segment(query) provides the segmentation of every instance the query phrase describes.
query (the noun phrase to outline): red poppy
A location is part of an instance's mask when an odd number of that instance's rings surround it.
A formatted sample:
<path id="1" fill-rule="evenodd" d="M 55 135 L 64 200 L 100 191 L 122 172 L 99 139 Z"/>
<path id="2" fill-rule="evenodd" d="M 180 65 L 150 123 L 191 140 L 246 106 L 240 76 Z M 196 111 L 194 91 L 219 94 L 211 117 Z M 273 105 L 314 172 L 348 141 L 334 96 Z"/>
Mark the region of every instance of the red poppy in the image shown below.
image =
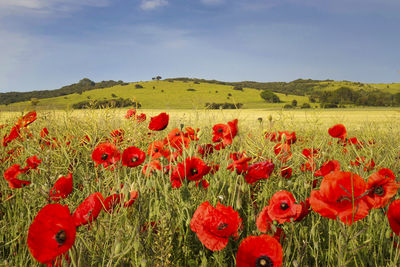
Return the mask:
<path id="1" fill-rule="evenodd" d="M 311 207 L 309 198 L 305 198 L 307 199 L 305 201 L 301 201 L 300 204 L 302 207 L 301 213 L 300 216 L 294 221 L 298 222 L 304 219 L 311 211 L 310 207 Z"/>
<path id="2" fill-rule="evenodd" d="M 153 141 L 155 142 L 151 143 L 148 149 L 147 154 L 153 158 L 151 159 L 157 159 L 163 156 L 167 158 L 169 156 L 170 152 L 162 141 Z"/>
<path id="3" fill-rule="evenodd" d="M 236 119 L 226 124 L 217 124 L 213 126 L 213 137 L 212 141 L 215 142 L 213 143 L 222 141 L 223 145 L 228 145 L 232 143 L 232 139 L 237 135 L 238 130 L 237 126 L 238 120 Z"/>
<path id="4" fill-rule="evenodd" d="M 180 188 L 185 177 L 185 168 L 184 164 L 180 163 L 178 163 L 176 167 L 173 169 L 170 180 L 171 180 L 171 184 L 172 188 Z"/>
<path id="5" fill-rule="evenodd" d="M 282 167 L 281 170 L 281 177 L 288 179 L 291 178 L 292 174 L 292 168 L 291 168 L 287 166 L 286 167 Z"/>
<path id="6" fill-rule="evenodd" d="M 203 144 L 198 146 L 198 150 L 197 150 L 199 154 L 203 157 L 211 154 L 214 152 L 214 146 L 211 144 Z"/>
<path id="7" fill-rule="evenodd" d="M 336 219 L 337 217 L 346 224 L 350 225 L 354 222 L 364 218 L 368 215 L 370 206 L 369 205 L 367 197 L 365 196 L 366 188 L 366 182 L 359 176 L 350 172 L 344 172 L 338 171 L 336 172 L 332 172 L 325 176 L 324 177 L 321 183 L 319 192 L 314 190 L 311 192 L 310 203 L 313 210 L 323 216 L 332 219 Z"/>
<path id="8" fill-rule="evenodd" d="M 110 143 L 101 143 L 93 150 L 92 157 L 93 161 L 95 161 L 96 165 L 94 166 L 98 166 L 100 164 L 104 164 L 102 165 L 106 168 L 109 166 L 114 164 L 120 160 L 121 154 L 120 152 L 114 144 Z"/>
<path id="9" fill-rule="evenodd" d="M 20 130 L 20 126 L 13 126 L 8 136 L 6 134 L 3 138 L 3 139 L 2 143 L 5 148 L 9 143 L 18 138 L 21 138 L 20 134 L 21 134 Z"/>
<path id="10" fill-rule="evenodd" d="M 47 128 L 43 128 L 40 133 L 40 135 L 42 138 L 46 137 L 49 133 L 48 129 Z"/>
<path id="11" fill-rule="evenodd" d="M 277 141 L 277 134 L 276 132 L 270 133 L 266 132 L 265 135 L 265 139 L 270 139 L 270 141 L 275 142 Z"/>
<path id="12" fill-rule="evenodd" d="M 248 267 L 259 266 L 278 267 L 282 266 L 283 254 L 282 248 L 280 243 L 274 238 L 268 235 L 263 235 L 259 236 L 249 236 L 242 240 L 239 246 L 236 257 L 236 261 L 237 267 Z"/>
<path id="13" fill-rule="evenodd" d="M 194 213 L 190 224 L 191 230 L 196 233 L 200 241 L 204 246 L 213 251 L 219 251 L 226 247 L 230 236 L 236 237 L 238 229 L 241 224 L 242 220 L 239 216 L 239 213 L 233 210 L 231 206 L 227 207 L 218 203 L 215 209 L 208 201 L 201 204 Z"/>
<path id="14" fill-rule="evenodd" d="M 124 166 L 131 167 L 135 167 L 141 164 L 145 161 L 146 156 L 145 152 L 144 152 L 138 148 L 131 146 L 133 147 L 129 147 L 123 151 L 122 158 L 122 163 Z"/>
<path id="15" fill-rule="evenodd" d="M 43 160 L 39 159 L 35 154 L 34 156 L 30 157 L 26 160 L 27 166 L 27 168 L 32 169 L 36 169 L 42 161 Z"/>
<path id="16" fill-rule="evenodd" d="M 112 213 L 115 209 L 118 204 L 120 204 L 121 200 L 125 197 L 124 196 L 121 192 L 121 194 L 113 194 L 104 199 L 104 203 L 103 210 L 108 213 Z"/>
<path id="17" fill-rule="evenodd" d="M 373 208 L 381 208 L 385 207 L 396 194 L 399 187 L 395 180 L 393 172 L 389 169 L 383 169 L 378 172 L 373 173 L 368 179 L 367 186 L 368 195 L 371 200 Z"/>
<path id="18" fill-rule="evenodd" d="M 202 179 L 204 180 L 198 181 L 196 183 L 196 187 L 200 187 L 199 186 L 203 188 L 203 189 L 207 189 L 209 185 L 210 184 L 206 181 L 208 180 Z"/>
<path id="19" fill-rule="evenodd" d="M 370 159 L 368 162 L 366 158 L 367 157 L 356 157 L 354 162 L 352 161 L 349 163 L 353 166 L 359 166 L 363 165 L 364 167 L 364 171 L 370 171 L 375 167 L 375 163 L 373 159 Z"/>
<path id="20" fill-rule="evenodd" d="M 196 130 L 190 127 L 185 127 L 185 136 L 190 138 L 191 140 L 196 141 L 200 139 L 197 136 L 198 131 L 199 133 L 199 128 L 196 129 Z"/>
<path id="21" fill-rule="evenodd" d="M 202 179 L 204 175 L 207 175 L 210 171 L 210 167 L 206 165 L 202 159 L 195 157 L 190 157 L 186 159 L 184 164 L 185 168 L 185 177 L 190 181 L 197 181 Z"/>
<path id="22" fill-rule="evenodd" d="M 77 227 L 83 225 L 93 222 L 98 216 L 103 207 L 103 204 L 104 200 L 102 195 L 98 192 L 92 194 L 88 197 L 78 206 L 73 214 L 73 217 L 75 224 Z"/>
<path id="23" fill-rule="evenodd" d="M 137 115 L 136 119 L 138 123 L 142 122 L 146 120 L 146 114 L 142 113 L 139 115 Z"/>
<path id="24" fill-rule="evenodd" d="M 116 130 L 112 130 L 110 134 L 111 137 L 113 137 L 113 142 L 116 144 L 121 143 L 123 141 L 125 132 L 123 129 L 118 129 Z"/>
<path id="25" fill-rule="evenodd" d="M 72 175 L 73 174 L 69 173 L 67 174 L 69 175 L 60 177 L 55 183 L 53 187 L 50 191 L 50 199 L 54 201 L 58 201 L 62 199 L 64 199 L 72 192 L 73 188 L 73 180 Z"/>
<path id="26" fill-rule="evenodd" d="M 284 143 L 289 144 L 294 144 L 297 140 L 295 132 L 290 133 L 287 131 L 278 131 L 279 134 L 278 139 L 279 142 L 284 141 Z"/>
<path id="27" fill-rule="evenodd" d="M 135 117 L 136 111 L 135 109 L 129 109 L 124 117 L 127 119 L 132 118 L 130 117 Z"/>
<path id="28" fill-rule="evenodd" d="M 274 150 L 275 155 L 280 156 L 279 159 L 281 161 L 284 163 L 285 163 L 292 157 L 292 153 L 290 151 L 290 146 L 289 144 L 281 143 L 277 143 L 279 144 L 275 145 Z"/>
<path id="29" fill-rule="evenodd" d="M 30 181 L 26 181 L 17 179 L 12 179 L 8 181 L 9 187 L 12 189 L 22 188 L 30 184 L 31 183 Z"/>
<path id="30" fill-rule="evenodd" d="M 275 166 L 272 162 L 273 161 L 263 161 L 265 162 L 261 162 L 250 165 L 248 168 L 247 175 L 246 173 L 245 179 L 248 184 L 252 184 L 261 179 L 268 179 L 273 171 Z"/>
<path id="31" fill-rule="evenodd" d="M 160 114 L 154 117 L 151 117 L 151 119 L 148 128 L 151 130 L 155 131 L 159 131 L 163 130 L 168 126 L 169 120 L 169 115 L 165 113 L 160 113 Z"/>
<path id="32" fill-rule="evenodd" d="M 280 225 L 286 222 L 290 222 L 295 220 L 299 217 L 302 210 L 302 206 L 298 204 L 295 204 L 296 201 L 291 193 L 283 190 L 275 193 L 270 200 L 268 208 L 268 214 L 272 221 L 277 221 Z"/>
<path id="33" fill-rule="evenodd" d="M 34 219 L 29 229 L 27 241 L 30 253 L 38 261 L 42 263 L 50 263 L 58 256 L 68 251 L 74 243 L 76 234 L 76 228 L 73 219 L 67 206 L 63 206 L 59 204 L 48 204 L 40 210 Z"/>
<path id="34" fill-rule="evenodd" d="M 271 228 L 271 226 L 273 223 L 272 219 L 269 217 L 268 212 L 268 206 L 264 207 L 260 214 L 258 216 L 256 220 L 256 225 L 258 230 L 263 233 L 267 233 Z"/>
<path id="35" fill-rule="evenodd" d="M 389 221 L 390 226 L 393 232 L 397 235 L 399 235 L 400 231 L 400 199 L 396 199 L 390 204 L 387 212 L 387 216 Z"/>
<path id="36" fill-rule="evenodd" d="M 131 191 L 129 196 L 129 200 L 124 203 L 124 207 L 126 208 L 131 206 L 135 201 L 138 197 L 138 191 Z"/>
<path id="37" fill-rule="evenodd" d="M 315 163 L 313 158 L 309 159 L 308 160 L 308 161 L 300 166 L 300 170 L 303 172 L 307 171 L 314 172 L 316 167 Z"/>
<path id="38" fill-rule="evenodd" d="M 249 157 L 246 157 L 246 153 L 244 152 L 242 153 L 231 153 L 229 157 L 232 159 L 233 159 L 234 162 L 229 165 L 228 165 L 227 169 L 232 171 L 236 170 L 237 175 L 238 174 L 241 174 L 247 171 L 248 165 L 248 161 L 249 161 L 253 158 Z"/>
<path id="39" fill-rule="evenodd" d="M 324 176 L 332 172 L 340 171 L 340 164 L 339 162 L 335 160 L 331 160 L 331 161 L 324 162 L 320 169 L 316 170 L 314 174 L 315 177 Z"/>
<path id="40" fill-rule="evenodd" d="M 11 189 L 15 189 L 24 187 L 30 184 L 31 182 L 18 179 L 16 178 L 21 174 L 26 173 L 28 170 L 28 168 L 21 169 L 19 164 L 15 164 L 11 166 L 5 171 L 3 175 L 6 181 L 7 179 L 8 183 L 8 184 Z"/>
<path id="41" fill-rule="evenodd" d="M 345 139 L 347 136 L 347 132 L 345 126 L 342 124 L 337 124 L 328 129 L 328 131 L 329 135 L 335 138 Z"/>
<path id="42" fill-rule="evenodd" d="M 30 111 L 32 112 L 29 112 L 25 115 L 17 120 L 19 121 L 15 123 L 17 124 L 16 125 L 23 127 L 25 127 L 34 122 L 37 118 L 37 113 L 34 111 Z"/>
<path id="43" fill-rule="evenodd" d="M 151 161 L 151 162 L 143 166 L 142 173 L 146 176 L 150 176 L 152 175 L 154 171 L 159 170 L 160 172 L 162 168 L 160 162 L 161 161 L 155 160 L 156 161 Z"/>
<path id="44" fill-rule="evenodd" d="M 302 153 L 306 158 L 310 159 L 314 158 L 318 158 L 319 157 L 318 152 L 319 154 L 319 149 L 303 149 Z"/>
<path id="45" fill-rule="evenodd" d="M 165 139 L 164 142 L 167 145 L 169 145 L 174 148 L 179 150 L 182 149 L 184 148 L 182 147 L 188 148 L 189 144 L 190 144 L 191 140 L 189 137 L 185 136 L 185 134 L 177 128 L 174 129 L 170 131 L 170 132 Z"/>

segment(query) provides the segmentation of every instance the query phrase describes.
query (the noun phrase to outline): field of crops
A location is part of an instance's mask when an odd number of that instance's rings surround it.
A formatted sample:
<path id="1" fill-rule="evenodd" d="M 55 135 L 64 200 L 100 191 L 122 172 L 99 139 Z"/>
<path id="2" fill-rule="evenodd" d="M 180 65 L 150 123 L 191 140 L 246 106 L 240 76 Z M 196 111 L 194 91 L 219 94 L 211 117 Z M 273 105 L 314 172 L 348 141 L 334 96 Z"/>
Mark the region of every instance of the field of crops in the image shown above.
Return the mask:
<path id="1" fill-rule="evenodd" d="M 0 266 L 38 266 L 42 263 L 55 266 L 234 266 L 353 266 L 399 266 L 400 199 L 397 192 L 400 167 L 400 111 L 395 109 L 302 110 L 287 111 L 269 110 L 120 110 L 14 112 L 0 112 L 0 172 L 3 177 L 0 184 Z"/>

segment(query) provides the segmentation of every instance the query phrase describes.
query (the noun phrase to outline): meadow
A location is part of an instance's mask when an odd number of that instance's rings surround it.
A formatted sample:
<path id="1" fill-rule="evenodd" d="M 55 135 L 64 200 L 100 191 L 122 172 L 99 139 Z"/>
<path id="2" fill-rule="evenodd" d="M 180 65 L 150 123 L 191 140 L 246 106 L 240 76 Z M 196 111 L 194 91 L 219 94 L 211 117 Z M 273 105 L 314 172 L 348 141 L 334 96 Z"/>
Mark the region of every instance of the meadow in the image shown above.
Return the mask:
<path id="1" fill-rule="evenodd" d="M 187 109 L 172 109 L 176 100 L 159 98 L 152 99 L 166 109 L 154 109 L 152 102 L 141 101 L 147 109 L 137 110 L 136 114 L 145 113 L 148 119 L 141 121 L 134 115 L 125 119 L 126 109 L 84 110 L 43 110 L 37 112 L 37 119 L 25 126 L 22 118 L 27 112 L 0 112 L 0 137 L 7 137 L 15 123 L 22 125 L 18 136 L 0 148 L 0 173 L 5 177 L 0 184 L 0 266 L 40 266 L 31 252 L 34 245 L 27 236 L 38 212 L 47 205 L 57 203 L 68 206 L 71 215 L 83 201 L 95 192 L 99 192 L 104 199 L 117 193 L 119 199 L 109 211 L 103 202 L 97 218 L 90 217 L 94 209 L 84 216 L 90 222 L 76 226 L 76 236 L 61 262 L 52 262 L 54 266 L 185 266 L 234 266 L 238 261 L 237 254 L 242 243 L 247 237 L 266 234 L 275 237 L 282 248 L 284 266 L 400 266 L 399 237 L 394 233 L 387 216 L 389 204 L 399 197 L 396 186 L 395 195 L 380 208 L 368 208 L 368 215 L 358 219 L 359 207 L 354 204 L 360 200 L 350 193 L 353 202 L 351 222 L 322 215 L 315 206 L 302 208 L 303 219 L 298 214 L 284 221 L 270 220 L 258 221 L 266 206 L 273 204 L 273 196 L 280 191 L 291 192 L 297 206 L 319 190 L 324 177 L 314 175 L 326 161 L 335 160 L 340 163 L 340 171 L 360 176 L 366 183 L 371 175 L 382 169 L 392 169 L 397 181 L 400 168 L 400 129 L 399 124 L 400 110 L 380 108 L 323 110 L 319 109 L 285 111 L 276 109 L 204 110 L 201 101 L 196 98 L 184 105 Z M 227 239 L 226 246 L 218 250 L 206 243 L 193 226 L 196 210 L 207 201 L 214 207 L 219 203 L 234 210 L 241 220 L 240 225 L 229 234 L 212 234 L 229 228 L 227 223 L 215 225 L 217 229 L 206 229 L 207 236 Z M 146 154 L 142 163 L 134 167 L 125 166 L 123 160 L 96 166 L 95 149 L 105 143 L 114 145 L 121 153 L 132 145 Z M 199 159 L 210 168 L 201 178 L 189 180 L 190 172 L 174 181 L 174 169 L 189 164 L 187 158 Z M 27 165 L 26 159 L 35 156 L 41 161 L 18 174 L 18 179 L 31 182 L 22 188 L 11 188 L 6 172 L 12 165 L 19 164 L 21 168 Z M 68 195 L 53 200 L 50 193 L 56 181 L 72 173 L 73 189 Z M 249 184 L 248 177 L 253 165 L 267 161 L 275 165 L 268 176 L 263 170 L 262 177 Z M 149 120 L 162 112 L 169 114 L 169 122 L 165 129 L 149 130 Z M 219 147 L 226 140 L 217 140 L 219 126 L 225 130 L 234 119 L 238 119 L 237 132 L 234 136 L 231 130 L 227 143 Z M 159 139 L 171 154 L 152 159 L 151 144 Z M 234 163 L 231 153 L 244 153 L 249 160 L 239 164 L 245 169 L 241 172 L 227 167 Z M 332 137 L 327 130 L 336 124 L 344 124 L 347 133 L 345 138 Z M 56 251 L 66 244 L 58 235 L 49 237 L 51 242 L 60 244 Z M 213 147 L 213 152 L 205 155 L 198 146 L 209 144 Z M 172 135 L 179 132 L 183 143 L 174 143 Z M 292 170 L 290 177 L 283 175 L 282 168 Z M 239 99 L 242 92 L 235 90 L 232 97 Z M 212 227 L 214 222 L 212 217 L 208 223 Z M 159 170 L 153 161 L 159 161 Z M 255 266 L 254 258 L 249 266 Z M 218 217 L 217 222 L 227 219 Z M 291 139 L 295 131 L 296 140 Z M 224 88 L 217 88 L 222 94 Z"/>

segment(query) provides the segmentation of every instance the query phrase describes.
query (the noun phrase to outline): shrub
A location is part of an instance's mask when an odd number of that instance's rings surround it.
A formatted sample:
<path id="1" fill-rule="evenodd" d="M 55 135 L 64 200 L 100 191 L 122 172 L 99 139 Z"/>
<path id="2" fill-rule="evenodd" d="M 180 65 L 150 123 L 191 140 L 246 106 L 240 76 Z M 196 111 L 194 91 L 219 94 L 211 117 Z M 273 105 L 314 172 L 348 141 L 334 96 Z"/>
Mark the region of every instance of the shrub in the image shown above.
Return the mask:
<path id="1" fill-rule="evenodd" d="M 117 97 L 118 96 L 113 93 L 110 95 L 114 98 L 115 98 Z"/>
<path id="2" fill-rule="evenodd" d="M 143 86 L 139 84 L 135 84 L 135 88 L 138 89 L 144 88 L 143 87 Z"/>
<path id="3" fill-rule="evenodd" d="M 194 84 L 200 84 L 200 82 L 196 81 L 195 80 Z"/>
<path id="4" fill-rule="evenodd" d="M 229 103 L 216 103 L 212 102 L 214 103 L 206 103 L 205 106 L 208 109 L 239 109 L 244 105 L 241 103 L 235 103 L 237 104 Z"/>
<path id="5" fill-rule="evenodd" d="M 285 109 L 291 109 L 294 107 L 290 104 L 286 104 L 282 107 Z"/>
<path id="6" fill-rule="evenodd" d="M 243 91 L 243 88 L 240 86 L 235 86 L 234 85 L 233 90 L 236 90 Z"/>
<path id="7" fill-rule="evenodd" d="M 302 109 L 311 108 L 311 105 L 308 103 L 303 103 L 301 107 Z"/>
<path id="8" fill-rule="evenodd" d="M 100 100 L 88 101 L 82 101 L 78 103 L 73 104 L 71 108 L 78 109 L 84 109 L 91 108 L 95 109 L 108 108 L 106 107 L 113 108 L 117 108 L 131 106 L 135 106 L 136 108 L 140 108 L 141 104 L 128 99 L 119 98 L 119 99 Z"/>
<path id="9" fill-rule="evenodd" d="M 192 88 L 188 88 L 187 91 L 197 91 L 197 90 Z"/>
<path id="10" fill-rule="evenodd" d="M 230 93 L 228 93 L 228 96 L 232 96 L 232 94 Z"/>
<path id="11" fill-rule="evenodd" d="M 263 90 L 260 94 L 261 98 L 263 98 L 266 102 L 271 103 L 279 103 L 281 102 L 278 96 L 271 91 L 267 90 Z"/>

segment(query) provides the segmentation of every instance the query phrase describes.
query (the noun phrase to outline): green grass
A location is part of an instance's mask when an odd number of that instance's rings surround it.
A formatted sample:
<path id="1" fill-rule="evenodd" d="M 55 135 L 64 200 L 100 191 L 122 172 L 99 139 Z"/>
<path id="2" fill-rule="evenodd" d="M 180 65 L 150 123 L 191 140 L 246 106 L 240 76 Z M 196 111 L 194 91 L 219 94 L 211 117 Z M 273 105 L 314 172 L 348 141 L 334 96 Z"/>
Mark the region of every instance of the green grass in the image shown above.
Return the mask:
<path id="1" fill-rule="evenodd" d="M 13 164 L 25 165 L 25 158 L 36 155 L 43 160 L 38 172 L 34 171 L 18 178 L 31 181 L 31 185 L 25 188 L 10 190 L 3 178 L 0 183 L 0 266 L 39 266 L 30 254 L 26 243 L 29 226 L 39 210 L 48 203 L 47 194 L 58 177 L 67 174 L 69 166 L 73 164 L 74 191 L 61 204 L 69 206 L 71 213 L 90 193 L 101 192 L 105 197 L 119 190 L 127 195 L 130 190 L 139 190 L 139 197 L 132 207 L 111 215 L 102 212 L 92 226 L 78 228 L 75 243 L 70 252 L 71 266 L 234 266 L 236 253 L 241 240 L 250 235 L 261 235 L 255 224 L 256 217 L 274 193 L 280 190 L 291 191 L 298 202 L 310 196 L 311 188 L 310 183 L 314 178 L 311 172 L 302 173 L 299 168 L 305 161 L 301 153 L 303 148 L 320 148 L 322 158 L 316 159 L 317 169 L 325 159 L 335 159 L 340 162 L 343 170 L 355 172 L 366 180 L 371 173 L 352 166 L 348 163 L 357 156 L 373 158 L 378 166 L 392 169 L 396 175 L 400 172 L 398 153 L 400 129 L 397 123 L 400 118 L 400 112 L 396 109 L 363 109 L 291 111 L 263 110 L 221 110 L 215 111 L 170 109 L 165 111 L 172 117 L 168 128 L 153 135 L 147 135 L 147 123 L 137 124 L 123 118 L 126 109 L 114 110 L 64 111 L 39 111 L 37 121 L 28 127 L 33 136 L 22 142 L 17 140 L 0 150 L 0 158 L 4 157 L 9 149 L 21 147 L 21 152 L 14 162 L 6 161 L 0 165 L 0 174 Z M 339 266 L 348 260 L 348 266 L 400 266 L 399 251 L 393 248 L 393 242 L 390 238 L 391 230 L 383 210 L 372 210 L 368 216 L 349 227 L 313 212 L 301 222 L 281 225 L 287 237 L 283 243 L 284 266 Z M 143 177 L 141 166 L 134 168 L 118 167 L 113 171 L 95 168 L 91 156 L 94 147 L 107 139 L 112 129 L 125 129 L 125 140 L 117 146 L 121 151 L 132 144 L 146 151 L 150 142 L 164 138 L 170 130 L 183 124 L 195 128 L 200 127 L 199 141 L 191 143 L 178 162 L 189 156 L 196 156 L 196 144 L 211 143 L 212 126 L 217 123 L 225 123 L 235 118 L 239 119 L 239 134 L 228 148 L 214 153 L 204 160 L 208 163 L 220 164 L 220 171 L 205 177 L 210 184 L 206 191 L 196 187 L 194 182 L 186 183 L 179 189 L 171 189 L 169 176 L 159 173 L 151 177 Z M 276 171 L 270 179 L 261 181 L 253 188 L 246 183 L 243 177 L 227 170 L 229 153 L 245 150 L 257 162 L 267 159 L 273 159 L 277 170 L 282 166 L 273 153 L 274 144 L 263 139 L 263 132 L 279 130 L 295 131 L 299 141 L 292 146 L 293 157 L 288 164 L 295 171 L 291 179 L 282 179 Z M 226 248 L 218 252 L 213 252 L 204 247 L 190 228 L 190 221 L 196 208 L 206 200 L 214 205 L 219 201 L 239 212 L 244 224 L 237 240 L 230 239 Z M 374 139 L 377 144 L 357 150 L 353 147 L 348 147 L 349 153 L 343 155 L 342 150 L 328 134 L 326 129 L 336 123 L 344 123 L 350 137 L 356 136 L 363 141 Z M 47 126 L 50 136 L 60 140 L 61 145 L 53 149 L 39 147 L 40 130 Z M 9 123 L 7 127 L 0 129 L 0 137 L 5 135 L 21 113 L 17 112 L 0 112 L 0 124 Z M 157 231 L 142 231 L 142 226 L 149 222 L 157 222 Z M 84 146 L 79 145 L 80 138 L 88 134 L 92 141 Z M 150 116 L 158 114 L 160 110 L 140 110 Z M 255 192 L 256 209 L 251 203 L 251 190 Z M 64 145 L 64 136 L 71 137 L 71 146 Z M 125 187 L 120 190 L 121 182 Z M 263 118 L 262 124 L 257 118 Z"/>
<path id="2" fill-rule="evenodd" d="M 94 100 L 112 99 L 112 93 L 119 97 L 133 99 L 142 104 L 142 108 L 153 109 L 193 109 L 203 109 L 206 103 L 244 103 L 243 108 L 251 109 L 252 108 L 264 108 L 275 107 L 279 108 L 295 99 L 298 101 L 298 105 L 309 101 L 307 97 L 291 95 L 277 94 L 283 103 L 270 104 L 265 102 L 260 96 L 260 90 L 245 88 L 243 91 L 233 90 L 233 86 L 211 84 L 207 83 L 196 84 L 192 82 L 183 82 L 177 81 L 173 82 L 161 81 L 144 82 L 132 83 L 125 86 L 115 86 L 110 88 L 98 89 L 85 92 L 80 95 L 76 94 L 45 99 L 40 99 L 37 108 L 49 108 L 64 109 L 73 104 L 81 101 Z M 30 101 L 11 104 L 8 107 L 0 106 L 4 110 L 10 110 L 31 107 Z M 139 89 L 135 88 L 136 83 L 145 87 Z M 187 91 L 187 89 L 194 89 L 197 91 Z"/>

